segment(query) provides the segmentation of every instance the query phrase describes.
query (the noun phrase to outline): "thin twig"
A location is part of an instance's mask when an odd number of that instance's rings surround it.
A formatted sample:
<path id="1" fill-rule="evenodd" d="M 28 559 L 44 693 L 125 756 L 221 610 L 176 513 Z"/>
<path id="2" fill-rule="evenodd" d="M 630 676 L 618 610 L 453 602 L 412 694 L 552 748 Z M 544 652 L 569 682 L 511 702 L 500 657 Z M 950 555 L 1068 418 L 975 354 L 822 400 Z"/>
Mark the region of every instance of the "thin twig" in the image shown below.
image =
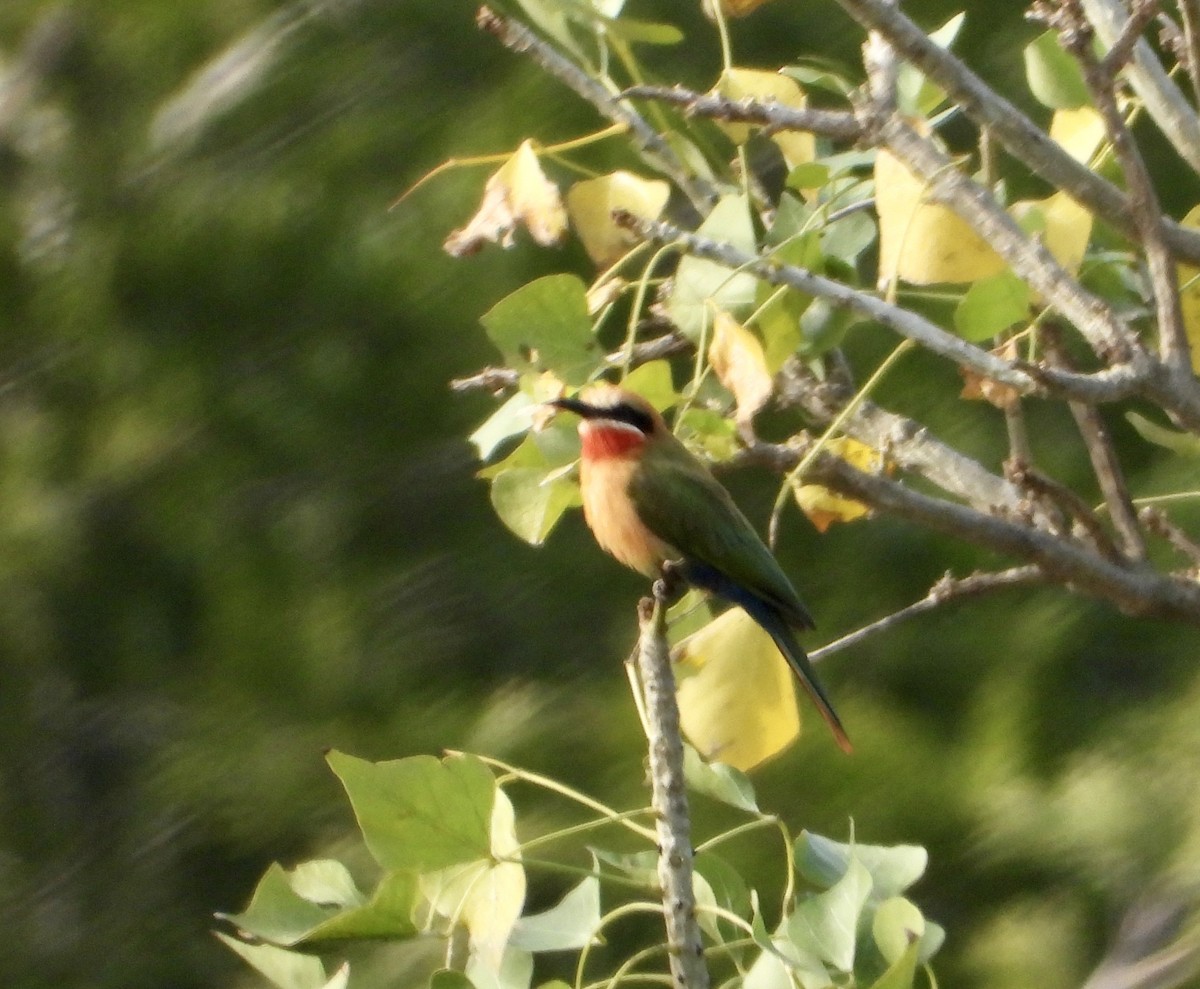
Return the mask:
<path id="1" fill-rule="evenodd" d="M 590 103 L 609 120 L 627 126 L 648 159 L 672 179 L 703 216 L 716 200 L 716 193 L 710 182 L 692 174 L 661 135 L 639 114 L 592 77 L 571 62 L 529 29 L 482 6 L 477 13 L 477 22 L 482 29 L 498 38 L 504 46 L 515 52 L 528 55 L 541 67 Z"/>
<path id="2" fill-rule="evenodd" d="M 775 102 L 763 102 L 750 98 L 736 100 L 714 93 L 702 93 L 679 86 L 640 85 L 627 88 L 620 94 L 622 98 L 637 98 L 648 99 L 680 107 L 686 114 L 733 122 L 743 122 L 763 126 L 768 132 L 783 131 L 798 131 L 814 133 L 837 140 L 856 141 L 862 134 L 862 127 L 852 112 L 810 108 L 797 109 Z"/>
<path id="3" fill-rule="evenodd" d="M 666 575 L 654 585 L 653 598 L 641 601 L 638 662 L 648 721 L 649 762 L 659 847 L 658 874 L 661 886 L 671 971 L 674 984 L 681 989 L 708 989 L 709 979 L 696 912 L 693 882 L 693 851 L 690 835 L 690 821 L 683 766 L 684 757 L 679 714 L 666 627 L 666 615 L 670 593 Z"/>
<path id="4" fill-rule="evenodd" d="M 1128 560 L 1143 561 L 1146 557 L 1146 546 L 1129 490 L 1110 432 L 1099 411 L 1094 405 L 1070 401 L 1068 405 L 1082 437 L 1110 516 L 1121 543 L 1121 548 Z M 1056 362 L 1070 369 L 1072 363 L 1052 327 L 1044 327 L 1042 336 L 1043 344 L 1047 352 Z"/>
<path id="5" fill-rule="evenodd" d="M 978 597 L 997 591 L 1046 583 L 1048 579 L 1036 566 L 1023 566 L 992 573 L 978 572 L 959 579 L 948 573 L 938 580 L 925 597 L 887 616 L 837 639 L 809 653 L 810 661 L 818 662 L 835 653 L 857 645 L 870 638 L 892 629 L 903 622 L 957 600 Z"/>
<path id="6" fill-rule="evenodd" d="M 1006 472 L 1013 482 L 1036 494 L 1049 499 L 1064 512 L 1086 532 L 1095 550 L 1106 559 L 1118 564 L 1123 563 L 1125 559 L 1101 524 L 1099 519 L 1091 508 L 1074 490 L 1027 464 L 1009 461 Z"/>
<path id="7" fill-rule="evenodd" d="M 630 355 L 622 348 L 607 355 L 604 362 L 611 367 L 636 367 L 649 362 L 688 352 L 694 345 L 680 334 L 672 332 L 635 344 Z M 518 387 L 521 373 L 512 368 L 489 366 L 473 374 L 450 380 L 450 389 L 455 392 L 486 391 L 495 394 L 504 394 L 512 391 Z"/>
<path id="8" fill-rule="evenodd" d="M 1137 518 L 1148 530 L 1164 539 L 1178 551 L 1192 560 L 1193 564 L 1200 565 L 1200 545 L 1166 516 L 1160 509 L 1148 506 L 1141 509 Z"/>

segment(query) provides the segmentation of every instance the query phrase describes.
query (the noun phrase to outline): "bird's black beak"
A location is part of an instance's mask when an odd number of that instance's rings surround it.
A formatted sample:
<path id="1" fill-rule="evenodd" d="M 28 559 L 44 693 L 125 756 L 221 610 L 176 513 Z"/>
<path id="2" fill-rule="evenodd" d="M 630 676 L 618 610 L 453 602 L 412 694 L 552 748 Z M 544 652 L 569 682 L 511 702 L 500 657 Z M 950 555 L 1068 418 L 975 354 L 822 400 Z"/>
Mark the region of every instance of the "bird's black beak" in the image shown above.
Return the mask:
<path id="1" fill-rule="evenodd" d="M 597 416 L 597 409 L 594 407 L 576 398 L 558 398 L 550 401 L 544 404 L 563 410 L 572 412 L 583 418 L 591 418 Z"/>

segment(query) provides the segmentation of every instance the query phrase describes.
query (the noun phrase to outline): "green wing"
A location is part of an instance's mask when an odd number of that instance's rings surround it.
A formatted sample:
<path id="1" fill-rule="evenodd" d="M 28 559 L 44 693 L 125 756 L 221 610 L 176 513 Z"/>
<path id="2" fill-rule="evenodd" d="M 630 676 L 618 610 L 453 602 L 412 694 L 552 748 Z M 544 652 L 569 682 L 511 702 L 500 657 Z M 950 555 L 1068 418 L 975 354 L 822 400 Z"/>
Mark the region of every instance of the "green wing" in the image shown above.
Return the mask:
<path id="1" fill-rule="evenodd" d="M 802 628 L 813 628 L 813 620 L 792 585 L 760 537 L 727 492 L 703 466 L 685 453 L 688 463 L 664 457 L 647 458 L 632 477 L 628 491 L 644 524 L 659 538 L 679 549 L 686 557 L 707 564 L 751 592 L 775 605 L 790 624 Z"/>

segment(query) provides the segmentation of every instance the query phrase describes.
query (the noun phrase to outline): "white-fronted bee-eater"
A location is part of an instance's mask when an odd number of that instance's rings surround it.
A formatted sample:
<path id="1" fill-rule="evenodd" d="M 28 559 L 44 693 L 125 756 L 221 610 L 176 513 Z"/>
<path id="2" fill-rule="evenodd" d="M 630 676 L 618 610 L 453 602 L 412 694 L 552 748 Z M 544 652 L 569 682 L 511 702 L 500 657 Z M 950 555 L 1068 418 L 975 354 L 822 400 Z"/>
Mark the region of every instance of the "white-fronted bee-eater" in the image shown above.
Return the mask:
<path id="1" fill-rule="evenodd" d="M 787 660 L 844 751 L 851 751 L 850 741 L 793 630 L 813 628 L 812 618 L 774 557 L 722 485 L 702 462 L 671 433 L 658 413 L 643 397 L 611 385 L 596 385 L 574 398 L 557 399 L 548 404 L 579 415 L 582 452 L 580 479 L 585 518 L 599 545 L 623 564 L 652 578 L 661 575 L 664 562 L 675 561 L 686 582 L 739 606 L 766 631 Z"/>

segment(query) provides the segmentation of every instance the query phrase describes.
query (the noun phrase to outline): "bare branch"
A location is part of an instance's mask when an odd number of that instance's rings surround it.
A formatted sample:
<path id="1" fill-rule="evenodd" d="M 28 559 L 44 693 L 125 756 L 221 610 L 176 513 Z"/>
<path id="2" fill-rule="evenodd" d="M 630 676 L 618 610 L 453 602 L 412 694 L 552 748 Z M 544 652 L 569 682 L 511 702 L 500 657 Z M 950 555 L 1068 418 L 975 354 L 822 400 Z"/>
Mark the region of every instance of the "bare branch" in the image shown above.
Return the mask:
<path id="1" fill-rule="evenodd" d="M 810 660 L 815 663 L 891 629 L 904 622 L 955 601 L 979 597 L 1002 590 L 1045 584 L 1048 578 L 1037 567 L 1025 566 L 992 573 L 977 572 L 962 578 L 955 578 L 948 572 L 933 586 L 925 597 L 887 616 L 837 639 L 809 653 Z"/>
<path id="2" fill-rule="evenodd" d="M 1114 47 L 1103 62 L 1098 61 L 1091 48 L 1092 34 L 1078 0 L 1072 0 L 1061 7 L 1065 18 L 1073 22 L 1062 35 L 1064 43 L 1083 67 L 1084 75 L 1129 188 L 1130 205 L 1139 239 L 1145 251 L 1159 330 L 1161 356 L 1171 373 L 1181 378 L 1191 379 L 1190 351 L 1180 305 L 1175 261 L 1165 241 L 1161 206 L 1148 171 L 1117 102 L 1113 71 L 1121 66 L 1122 49 Z M 1137 39 L 1138 35 L 1128 32 L 1117 40 Z M 1131 22 L 1135 27 L 1138 22 L 1135 17 Z"/>
<path id="3" fill-rule="evenodd" d="M 1028 394 L 1058 395 L 1096 402 L 1115 401 L 1137 393 L 1145 386 L 1144 373 L 1124 364 L 1092 374 L 1074 374 L 1051 368 L 1038 369 L 1036 376 L 1028 365 L 1006 361 L 952 334 L 918 314 L 884 301 L 872 294 L 791 265 L 783 264 L 767 256 L 752 255 L 729 244 L 704 238 L 662 221 L 649 221 L 618 210 L 615 218 L 642 237 L 664 243 L 677 241 L 688 254 L 712 260 L 731 268 L 747 271 L 773 285 L 785 285 L 847 307 L 874 320 L 930 350 L 984 376 Z M 1200 400 L 1196 419 L 1200 423 Z"/>
<path id="4" fill-rule="evenodd" d="M 945 90 L 951 99 L 981 126 L 987 127 L 1004 147 L 1039 176 L 1121 230 L 1132 234 L 1134 225 L 1128 201 L 1121 191 L 1073 158 L 1010 102 L 999 95 L 951 53 L 937 45 L 912 21 L 885 0 L 837 0 L 856 21 L 885 35 L 901 56 L 912 63 Z M 1170 222 L 1165 224 L 1167 241 L 1178 256 L 1200 263 L 1200 234 Z"/>
<path id="5" fill-rule="evenodd" d="M 1186 67 L 1192 86 L 1194 99 L 1200 100 L 1200 0 L 1179 0 L 1179 7 L 1183 28 L 1183 52 L 1178 58 Z"/>
<path id="6" fill-rule="evenodd" d="M 666 615 L 669 593 L 667 577 L 654 583 L 654 598 L 641 601 L 638 664 L 647 718 L 650 772 L 659 848 L 658 866 L 673 984 L 680 989 L 708 989 L 709 980 L 696 913 L 693 883 L 693 850 L 690 835 L 690 821 L 684 775 L 684 757 L 675 683 L 667 638 Z"/>
<path id="7" fill-rule="evenodd" d="M 622 98 L 643 98 L 678 106 L 687 114 L 726 121 L 756 124 L 770 131 L 798 131 L 809 132 L 838 140 L 855 141 L 861 136 L 861 125 L 851 112 L 820 109 L 797 109 L 778 103 L 765 103 L 749 98 L 735 100 L 713 93 L 701 93 L 679 86 L 667 87 L 663 86 L 639 85 L 624 90 L 621 94 Z"/>
<path id="8" fill-rule="evenodd" d="M 1144 104 L 1147 111 L 1179 155 L 1196 171 L 1200 171 L 1200 119 L 1172 81 L 1147 42 L 1138 36 L 1132 47 L 1132 59 L 1125 68 L 1125 73 L 1134 91 Z M 1124 4 L 1117 0 L 1082 0 L 1084 9 L 1099 38 L 1110 48 L 1120 39 L 1128 17 Z"/>
<path id="9" fill-rule="evenodd" d="M 1055 582 L 1109 601 L 1128 614 L 1176 619 L 1200 626 L 1200 582 L 1172 575 L 1163 575 L 1144 568 L 1128 568 L 1109 561 L 1081 546 L 1016 521 L 988 515 L 914 491 L 886 477 L 861 472 L 843 460 L 827 453 L 816 458 L 805 480 L 824 485 L 894 515 L 931 529 L 1033 564 Z"/>
<path id="10" fill-rule="evenodd" d="M 1151 532 L 1163 538 L 1178 551 L 1191 560 L 1194 565 L 1200 565 L 1200 545 L 1175 524 L 1159 509 L 1152 507 L 1145 507 L 1138 514 L 1139 521 Z"/>

